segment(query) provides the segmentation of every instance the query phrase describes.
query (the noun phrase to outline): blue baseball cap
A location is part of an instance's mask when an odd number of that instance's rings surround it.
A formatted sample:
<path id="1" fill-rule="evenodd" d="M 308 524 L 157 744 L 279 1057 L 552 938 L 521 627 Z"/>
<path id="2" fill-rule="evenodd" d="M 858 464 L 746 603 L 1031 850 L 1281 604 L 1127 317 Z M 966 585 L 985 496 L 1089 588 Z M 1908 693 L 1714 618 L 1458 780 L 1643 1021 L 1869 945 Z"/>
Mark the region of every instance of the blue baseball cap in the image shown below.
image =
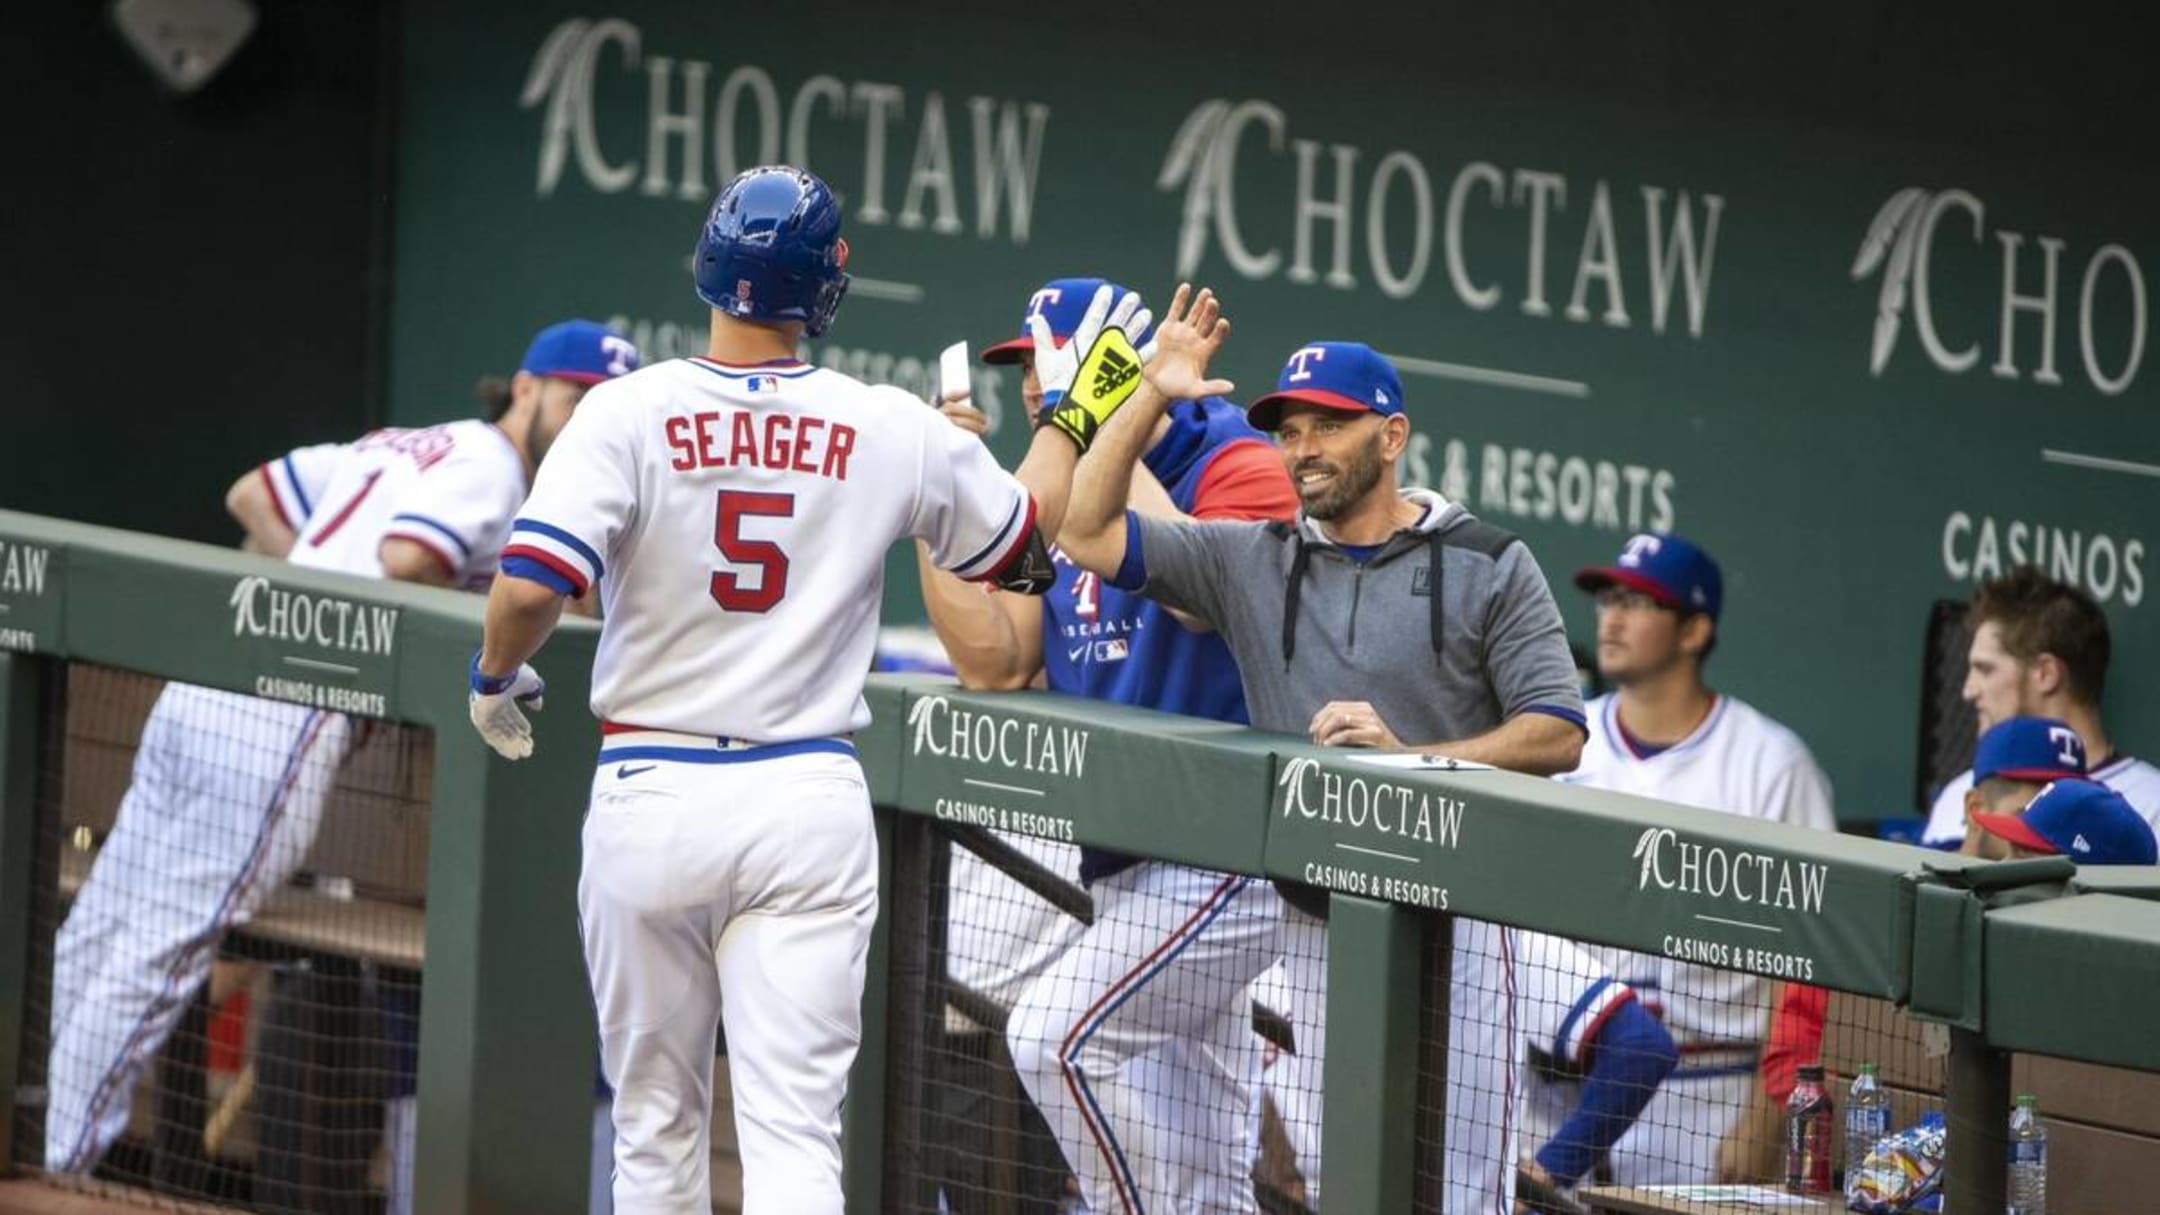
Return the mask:
<path id="1" fill-rule="evenodd" d="M 591 385 L 639 369 L 641 358 L 635 344 L 599 323 L 575 318 L 543 328 L 532 340 L 518 369 L 523 372 Z"/>
<path id="2" fill-rule="evenodd" d="M 1583 568 L 1574 575 L 1575 586 L 1592 594 L 1614 584 L 1642 592 L 1665 607 L 1684 612 L 1705 614 L 1715 619 L 1722 608 L 1722 577 L 1718 566 L 1708 553 L 1687 539 L 1666 531 L 1636 534 L 1625 543 L 1614 565 Z"/>
<path id="3" fill-rule="evenodd" d="M 1030 326 L 1031 318 L 1039 314 L 1044 317 L 1056 345 L 1061 347 L 1071 340 L 1099 289 L 1107 285 L 1113 290 L 1113 303 L 1128 291 L 1122 285 L 1102 278 L 1083 277 L 1050 280 L 1032 294 L 1020 320 L 1018 337 L 992 345 L 981 352 L 980 361 L 990 365 L 1007 365 L 1019 363 L 1022 356 L 1033 352 L 1033 341 Z M 1145 345 L 1151 327 L 1139 334 L 1127 334 L 1136 346 Z"/>
<path id="4" fill-rule="evenodd" d="M 1404 397 L 1398 372 L 1384 356 L 1365 344 L 1353 342 L 1317 341 L 1304 345 L 1290 356 L 1278 378 L 1276 390 L 1255 400 L 1247 409 L 1248 422 L 1258 429 L 1271 432 L 1279 428 L 1283 406 L 1296 402 L 1346 412 L 1368 412 L 1384 417 L 1403 413 Z"/>
<path id="5" fill-rule="evenodd" d="M 2088 769 L 2085 743 L 2070 725 L 2056 719 L 2020 716 L 2002 720 L 1979 737 L 1973 767 L 1974 784 L 1997 778 L 2043 784 L 2064 778 L 2084 777 Z"/>
<path id="6" fill-rule="evenodd" d="M 2119 865 L 2154 865 L 2160 856 L 2152 828 L 2121 794 L 2099 783 L 2081 779 L 2059 779 L 2045 786 L 2020 814 L 1973 813 L 1973 822 L 1993 835 L 2035 851 L 2066 856 L 2080 864 Z"/>

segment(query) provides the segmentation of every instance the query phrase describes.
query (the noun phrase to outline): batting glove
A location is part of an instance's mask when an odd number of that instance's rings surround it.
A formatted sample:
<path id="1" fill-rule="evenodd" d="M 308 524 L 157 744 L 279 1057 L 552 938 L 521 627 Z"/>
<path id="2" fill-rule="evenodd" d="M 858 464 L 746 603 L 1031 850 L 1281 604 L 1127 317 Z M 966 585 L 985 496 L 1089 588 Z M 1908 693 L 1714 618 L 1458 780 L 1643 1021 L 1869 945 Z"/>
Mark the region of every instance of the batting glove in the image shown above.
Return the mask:
<path id="1" fill-rule="evenodd" d="M 1141 381 L 1142 356 L 1131 344 L 1124 331 L 1114 327 L 1104 328 L 1080 362 L 1074 383 L 1056 406 L 1045 405 L 1048 422 L 1072 440 L 1080 452 L 1085 453 L 1103 424 L 1133 395 Z"/>
<path id="2" fill-rule="evenodd" d="M 1061 347 L 1050 331 L 1047 319 L 1038 313 L 1029 317 L 1029 328 L 1034 350 L 1036 374 L 1045 405 L 1037 423 L 1044 425 L 1075 383 L 1082 361 L 1106 328 L 1118 328 L 1128 335 L 1145 334 L 1152 323 L 1152 315 L 1144 306 L 1138 293 L 1128 292 L 1113 301 L 1113 288 L 1106 284 L 1098 289 L 1070 340 Z M 1139 352 L 1142 364 L 1154 353 L 1153 341 Z"/>
<path id="3" fill-rule="evenodd" d="M 521 664 L 514 673 L 504 676 L 484 675 L 479 666 L 480 655 L 477 651 L 472 660 L 470 675 L 469 715 L 476 729 L 489 746 L 506 758 L 516 760 L 529 756 L 533 750 L 530 724 L 523 710 L 539 711 L 542 707 L 546 683 L 530 665 Z"/>

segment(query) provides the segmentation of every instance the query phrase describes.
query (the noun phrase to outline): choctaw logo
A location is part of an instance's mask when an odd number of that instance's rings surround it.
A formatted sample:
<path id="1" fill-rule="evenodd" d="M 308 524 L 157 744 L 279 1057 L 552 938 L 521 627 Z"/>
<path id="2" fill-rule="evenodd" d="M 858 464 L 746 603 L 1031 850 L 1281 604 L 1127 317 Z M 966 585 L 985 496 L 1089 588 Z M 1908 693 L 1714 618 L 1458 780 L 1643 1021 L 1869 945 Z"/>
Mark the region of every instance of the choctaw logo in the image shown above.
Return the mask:
<path id="1" fill-rule="evenodd" d="M 354 602 L 329 596 L 317 596 L 277 587 L 262 575 L 251 575 L 236 582 L 228 604 L 234 609 L 233 632 L 235 636 L 258 636 L 361 655 L 388 656 L 393 652 L 399 608 Z"/>
<path id="2" fill-rule="evenodd" d="M 1647 828 L 1639 837 L 1632 854 L 1639 862 L 1638 891 L 1653 887 L 1751 905 L 1821 914 L 1828 875 L 1827 864 L 1793 861 L 1770 854 L 1684 840 L 1671 828 Z"/>
<path id="3" fill-rule="evenodd" d="M 1966 190 L 1908 187 L 1895 192 L 1879 208 L 1863 238 L 1849 274 L 1856 283 L 1880 274 L 1869 362 L 1871 376 L 1883 374 L 1911 317 L 1911 329 L 1930 362 L 1940 371 L 1962 375 L 1980 364 L 1992 339 L 1995 356 L 1988 369 L 1995 377 L 2057 387 L 2065 381 L 2058 365 L 2066 342 L 2074 339 L 2086 379 L 2104 395 L 2118 395 L 2132 386 L 2143 360 L 2150 317 L 2147 286 L 2138 259 L 2121 244 L 2103 244 L 2087 256 L 2073 294 L 2062 264 L 2071 242 L 2063 236 L 1986 228 L 1986 203 Z M 1994 299 L 1973 303 L 1985 293 L 1964 289 L 1937 298 L 1932 289 L 1938 257 L 1978 263 L 2000 276 Z"/>
<path id="4" fill-rule="evenodd" d="M 908 711 L 912 754 L 928 754 L 960 761 L 990 764 L 1014 771 L 1036 772 L 1077 778 L 1083 775 L 1089 741 L 1089 730 L 1053 722 L 1030 721 L 954 706 L 945 695 L 933 695 L 917 700 Z"/>
<path id="5" fill-rule="evenodd" d="M 1466 804 L 1440 793 L 1390 781 L 1351 775 L 1325 769 L 1317 759 L 1299 757 L 1288 760 L 1277 782 L 1283 793 L 1281 817 L 1297 816 L 1451 848 L 1458 848 Z"/>

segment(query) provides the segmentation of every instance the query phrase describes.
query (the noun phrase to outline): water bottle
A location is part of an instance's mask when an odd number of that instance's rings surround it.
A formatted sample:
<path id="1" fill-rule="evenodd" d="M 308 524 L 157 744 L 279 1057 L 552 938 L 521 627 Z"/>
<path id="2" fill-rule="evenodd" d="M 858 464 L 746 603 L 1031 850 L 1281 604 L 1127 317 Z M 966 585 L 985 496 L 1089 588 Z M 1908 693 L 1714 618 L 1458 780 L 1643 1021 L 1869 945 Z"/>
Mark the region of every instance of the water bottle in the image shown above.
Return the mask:
<path id="1" fill-rule="evenodd" d="M 1878 1066 L 1874 1063 L 1863 1063 L 1851 1086 L 1844 1118 L 1844 1145 L 1845 1193 L 1849 1201 L 1856 1196 L 1856 1185 L 1868 1154 L 1876 1144 L 1890 1133 L 1889 1097 L 1878 1081 Z"/>
<path id="2" fill-rule="evenodd" d="M 1825 1070 L 1820 1064 L 1799 1067 L 1797 1083 L 1786 1105 L 1786 1147 L 1785 1160 L 1786 1188 L 1796 1194 L 1823 1194 L 1831 1192 L 1831 1103 L 1824 1086 Z"/>
<path id="3" fill-rule="evenodd" d="M 2034 1096 L 2027 1094 L 2017 1097 L 2009 1128 L 2008 1215 L 2046 1215 L 2046 1185 L 2047 1163 L 2046 1129 L 2036 1115 Z"/>

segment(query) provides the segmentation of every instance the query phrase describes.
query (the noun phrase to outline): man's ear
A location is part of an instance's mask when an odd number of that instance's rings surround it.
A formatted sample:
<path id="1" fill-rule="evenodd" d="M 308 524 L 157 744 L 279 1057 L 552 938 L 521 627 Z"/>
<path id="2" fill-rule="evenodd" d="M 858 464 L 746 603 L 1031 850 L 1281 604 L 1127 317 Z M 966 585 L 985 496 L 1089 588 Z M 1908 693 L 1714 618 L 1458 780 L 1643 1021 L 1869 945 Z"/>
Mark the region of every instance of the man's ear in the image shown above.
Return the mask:
<path id="1" fill-rule="evenodd" d="M 1390 459 L 1399 458 L 1406 449 L 1410 428 L 1407 418 L 1399 413 L 1383 418 L 1383 454 Z"/>
<path id="2" fill-rule="evenodd" d="M 2027 666 L 2026 677 L 2033 691 L 2043 696 L 2052 696 L 2066 691 L 2067 671 L 2064 663 L 2055 655 L 2042 651 Z"/>
<path id="3" fill-rule="evenodd" d="M 1716 623 L 1709 615 L 1701 613 L 1693 613 L 1683 616 L 1676 639 L 1683 652 L 1698 657 L 1707 650 L 1714 638 Z"/>

